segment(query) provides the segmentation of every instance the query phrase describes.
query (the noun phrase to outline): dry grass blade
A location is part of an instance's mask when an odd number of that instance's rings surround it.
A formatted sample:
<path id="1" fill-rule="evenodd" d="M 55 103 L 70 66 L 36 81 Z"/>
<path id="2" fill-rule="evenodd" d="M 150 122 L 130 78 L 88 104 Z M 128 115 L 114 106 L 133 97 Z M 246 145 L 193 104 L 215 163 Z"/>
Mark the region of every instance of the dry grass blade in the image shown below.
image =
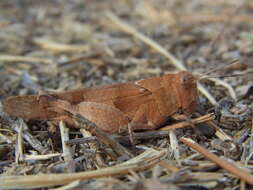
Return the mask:
<path id="1" fill-rule="evenodd" d="M 253 185 L 253 176 L 247 171 L 234 165 L 235 164 L 230 163 L 227 161 L 220 158 L 214 154 L 208 151 L 208 150 L 201 146 L 191 139 L 182 137 L 180 140 L 187 145 L 198 152 L 202 154 L 207 158 L 215 163 L 224 169 L 236 176 L 250 184 Z"/>
<path id="2" fill-rule="evenodd" d="M 53 159 L 51 158 L 62 156 L 62 154 L 60 153 L 51 153 L 53 154 L 39 155 L 24 155 L 24 160 L 27 161 L 44 160 Z"/>
<path id="3" fill-rule="evenodd" d="M 161 167 L 166 169 L 167 170 L 174 172 L 178 172 L 180 169 L 173 165 L 165 161 L 161 161 L 159 164 Z"/>
<path id="4" fill-rule="evenodd" d="M 174 132 L 175 131 L 170 131 L 170 136 L 169 134 L 170 140 L 170 147 L 172 151 L 174 158 L 176 159 L 179 164 L 180 165 L 181 165 L 180 160 L 179 161 L 180 157 L 179 147 L 178 140 Z"/>
<path id="5" fill-rule="evenodd" d="M 161 161 L 164 156 L 166 156 L 167 151 L 163 150 L 161 151 L 157 151 L 153 149 L 148 149 L 143 153 L 136 157 L 122 164 L 117 165 L 112 167 L 104 168 L 99 170 L 76 173 L 56 174 L 33 175 L 23 176 L 6 176 L 0 177 L 0 183 L 2 188 L 7 189 L 17 189 L 30 188 L 49 187 L 66 184 L 78 180 L 84 180 L 105 177 L 114 176 L 126 174 L 130 173 L 130 171 L 142 171 L 150 168 Z"/>
<path id="6" fill-rule="evenodd" d="M 86 52 L 90 50 L 90 47 L 87 45 L 74 45 L 59 43 L 44 39 L 40 38 L 37 38 L 33 40 L 33 42 L 42 48 L 46 49 L 50 51 L 59 53 L 62 52 Z"/>
<path id="7" fill-rule="evenodd" d="M 12 63 L 16 63 L 20 62 L 25 63 L 34 63 L 34 64 L 38 63 L 49 64 L 53 64 L 53 61 L 49 59 L 34 57 L 23 56 L 11 55 L 5 55 L 1 54 L 0 57 L 0 62 Z"/>
<path id="8" fill-rule="evenodd" d="M 15 159 L 16 163 L 19 163 L 19 161 L 23 161 L 23 140 L 22 136 L 23 130 L 23 123 L 20 118 L 19 122 L 20 124 L 17 137 L 17 143 L 15 149 Z"/>
<path id="9" fill-rule="evenodd" d="M 73 157 L 70 149 L 70 145 L 69 147 L 65 142 L 69 140 L 69 127 L 68 129 L 63 121 L 60 121 L 59 125 L 60 127 L 61 136 L 62 146 L 64 160 L 67 161 L 65 162 L 73 160 Z"/>

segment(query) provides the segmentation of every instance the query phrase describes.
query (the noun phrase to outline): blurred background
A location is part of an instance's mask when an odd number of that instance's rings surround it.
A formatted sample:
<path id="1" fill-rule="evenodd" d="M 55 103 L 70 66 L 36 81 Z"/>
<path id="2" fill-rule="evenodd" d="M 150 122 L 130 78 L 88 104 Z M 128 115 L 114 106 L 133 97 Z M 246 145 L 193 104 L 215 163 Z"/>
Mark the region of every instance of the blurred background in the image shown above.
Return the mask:
<path id="1" fill-rule="evenodd" d="M 215 68 L 224 67 L 209 75 L 218 76 L 231 75 L 241 73 L 236 77 L 221 78 L 218 82 L 213 80 L 205 80 L 201 83 L 212 95 L 218 101 L 227 98 L 237 98 L 240 102 L 226 101 L 216 109 L 205 97 L 200 94 L 200 102 L 205 109 L 202 110 L 203 115 L 213 111 L 224 113 L 223 121 L 217 121 L 218 125 L 213 128 L 206 124 L 199 125 L 199 129 L 189 127 L 172 134 L 168 132 L 166 137 L 140 141 L 143 148 L 165 149 L 169 152 L 166 158 L 167 164 L 157 167 L 150 172 L 137 174 L 133 172 L 123 178 L 114 178 L 117 190 L 121 184 L 122 189 L 139 189 L 140 185 L 149 185 L 147 189 L 170 189 L 166 184 L 184 184 L 179 188 L 173 186 L 173 190 L 210 189 L 245 189 L 245 182 L 236 178 L 223 170 L 218 171 L 219 167 L 215 164 L 206 160 L 201 156 L 182 143 L 178 146 L 177 137 L 187 136 L 192 138 L 220 155 L 247 165 L 249 160 L 248 171 L 252 166 L 253 137 L 251 121 L 252 117 L 253 73 L 249 74 L 253 68 L 253 1 L 245 0 L 134 0 L 0 0 L 0 160 L 0 173 L 16 175 L 59 172 L 74 172 L 92 170 L 122 163 L 124 158 L 112 155 L 105 151 L 107 147 L 98 141 L 92 144 L 78 143 L 72 145 L 74 162 L 66 162 L 62 156 L 61 134 L 58 127 L 47 121 L 30 121 L 26 123 L 20 120 L 11 120 L 2 113 L 1 105 L 6 98 L 13 95 L 37 94 L 41 91 L 59 91 L 134 80 L 178 71 L 178 67 L 184 67 L 194 74 L 200 75 L 209 72 Z M 47 160 L 22 160 L 18 153 L 23 151 L 25 156 L 39 156 L 45 153 L 45 148 L 48 153 L 57 153 L 56 157 L 52 156 Z M 24 151 L 17 146 L 17 136 L 23 131 L 18 129 L 22 125 L 26 127 L 23 134 L 26 135 L 23 145 Z M 70 140 L 83 137 L 78 129 L 70 129 Z M 101 162 L 95 162 L 94 158 L 99 154 L 103 158 Z M 220 136 L 214 136 L 218 129 L 226 131 Z M 36 142 L 40 150 L 36 149 L 31 142 Z M 231 138 L 220 138 L 227 133 Z M 92 183 L 89 189 L 101 189 L 101 185 L 97 188 L 93 188 Z M 161 181 L 154 178 L 162 174 Z M 104 181 L 111 190 L 110 182 Z M 86 180 L 83 185 L 89 184 Z M 176 69 L 175 63 L 179 64 Z M 232 121 L 228 120 L 227 114 Z M 237 64 L 228 65 L 233 62 Z M 190 182 L 196 186 L 191 186 Z"/>
<path id="2" fill-rule="evenodd" d="M 56 0 L 52 1 L 48 0 L 41 1 L 27 0 L 0 0 L 0 94 L 1 98 L 11 95 L 34 93 L 39 89 L 48 90 L 63 90 L 129 80 L 138 79 L 149 76 L 158 76 L 175 70 L 168 59 L 142 41 L 120 29 L 108 16 L 108 12 L 119 18 L 125 23 L 158 43 L 184 64 L 192 73 L 204 73 L 221 64 L 225 65 L 236 59 L 244 60 L 235 68 L 230 68 L 235 71 L 252 67 L 250 56 L 253 41 L 252 32 L 253 23 L 252 19 L 253 9 L 253 1 L 223 0 L 212 1 L 204 0 L 193 0 L 189 1 L 179 0 L 123 0 L 119 1 L 109 0 L 105 1 L 97 0 Z M 252 83 L 248 76 L 227 79 L 236 89 L 241 96 Z M 211 91 L 215 91 L 217 99 L 223 96 L 225 92 L 210 88 Z"/>

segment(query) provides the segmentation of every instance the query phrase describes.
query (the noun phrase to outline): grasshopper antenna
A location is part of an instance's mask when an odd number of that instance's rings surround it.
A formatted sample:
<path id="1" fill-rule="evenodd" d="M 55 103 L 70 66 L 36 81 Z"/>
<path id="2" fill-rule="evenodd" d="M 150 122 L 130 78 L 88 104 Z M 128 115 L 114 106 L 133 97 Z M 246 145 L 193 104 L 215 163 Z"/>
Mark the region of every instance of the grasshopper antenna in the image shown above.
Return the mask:
<path id="1" fill-rule="evenodd" d="M 235 60 L 234 60 L 230 63 L 228 64 L 230 65 L 225 65 L 224 67 L 224 65 L 213 69 L 197 77 L 198 82 L 199 81 L 209 78 L 220 78 L 235 77 L 249 74 L 253 73 L 253 71 L 252 71 L 245 73 L 231 74 L 225 75 L 215 76 L 211 76 L 208 74 L 212 73 L 222 70 L 223 70 L 239 63 L 239 60 L 237 59 Z"/>
<path id="2" fill-rule="evenodd" d="M 222 78 L 235 77 L 244 75 L 253 74 L 253 71 L 245 73 L 232 74 L 228 75 L 214 76 L 201 76 L 199 79 L 198 77 L 198 81 L 199 81 L 209 78 Z"/>
<path id="3" fill-rule="evenodd" d="M 227 65 L 223 65 L 212 69 L 202 74 L 206 76 L 212 73 L 222 70 L 229 68 L 227 67 L 231 67 L 231 66 L 239 63 L 239 59 L 235 59 L 233 60 Z"/>

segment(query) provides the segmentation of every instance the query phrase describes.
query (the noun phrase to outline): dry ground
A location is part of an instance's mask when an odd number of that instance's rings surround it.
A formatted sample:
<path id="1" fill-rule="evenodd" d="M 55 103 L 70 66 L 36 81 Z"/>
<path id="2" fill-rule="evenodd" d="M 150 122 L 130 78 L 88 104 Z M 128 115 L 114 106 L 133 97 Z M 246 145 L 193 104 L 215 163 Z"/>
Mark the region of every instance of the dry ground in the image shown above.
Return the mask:
<path id="1" fill-rule="evenodd" d="M 217 114 L 213 120 L 185 128 L 185 123 L 180 123 L 181 129 L 139 134 L 136 147 L 131 147 L 123 136 L 116 136 L 113 141 L 118 147 L 112 146 L 98 137 L 91 136 L 87 130 L 72 129 L 68 130 L 63 124 L 59 127 L 48 121 L 28 121 L 8 116 L 1 111 L 0 134 L 0 188 L 38 188 L 43 189 L 54 188 L 64 185 L 62 189 L 125 189 L 176 189 L 180 190 L 201 189 L 253 189 L 253 180 L 252 171 L 253 163 L 251 158 L 253 149 L 252 100 L 253 76 L 252 72 L 253 24 L 253 1 L 223 0 L 210 1 L 206 0 L 193 0 L 189 1 L 177 0 L 106 0 L 71 0 L 40 1 L 24 0 L 0 0 L 0 106 L 10 95 L 19 95 L 36 94 L 40 91 L 59 91 L 132 80 L 153 76 L 158 76 L 185 68 L 195 74 L 203 74 L 215 68 L 227 65 L 236 60 L 236 64 L 216 71 L 211 76 L 242 74 L 234 77 L 207 79 L 202 82 L 203 87 L 211 93 L 209 99 L 200 93 L 199 98 L 199 106 L 195 113 L 191 113 L 193 118 L 212 113 Z M 189 139 L 193 140 L 206 149 L 194 146 Z M 181 121 L 170 121 L 165 125 L 171 125 Z M 213 153 L 223 159 L 212 159 Z M 22 177 L 3 177 L 18 175 Z M 219 106 L 213 104 L 215 99 Z"/>

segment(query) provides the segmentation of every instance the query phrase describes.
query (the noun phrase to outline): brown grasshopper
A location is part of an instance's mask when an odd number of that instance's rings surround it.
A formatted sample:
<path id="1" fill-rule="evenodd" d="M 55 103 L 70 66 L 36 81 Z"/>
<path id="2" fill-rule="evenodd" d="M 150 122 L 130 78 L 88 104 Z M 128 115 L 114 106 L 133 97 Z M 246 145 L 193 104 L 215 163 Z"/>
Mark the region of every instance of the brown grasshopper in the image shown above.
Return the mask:
<path id="1" fill-rule="evenodd" d="M 187 71 L 182 71 L 175 74 L 167 74 L 161 77 L 154 77 L 141 80 L 98 87 L 78 89 L 59 93 L 50 93 L 47 95 L 37 96 L 39 95 L 17 96 L 9 97 L 4 103 L 4 111 L 10 115 L 30 119 L 38 119 L 59 121 L 63 120 L 72 125 L 73 125 L 72 118 L 65 111 L 75 114 L 80 114 L 92 122 L 105 131 L 113 133 L 117 132 L 130 124 L 133 130 L 137 130 L 141 129 L 147 130 L 156 129 L 165 123 L 167 119 L 180 111 L 192 112 L 195 108 L 198 100 L 197 78 Z"/>

